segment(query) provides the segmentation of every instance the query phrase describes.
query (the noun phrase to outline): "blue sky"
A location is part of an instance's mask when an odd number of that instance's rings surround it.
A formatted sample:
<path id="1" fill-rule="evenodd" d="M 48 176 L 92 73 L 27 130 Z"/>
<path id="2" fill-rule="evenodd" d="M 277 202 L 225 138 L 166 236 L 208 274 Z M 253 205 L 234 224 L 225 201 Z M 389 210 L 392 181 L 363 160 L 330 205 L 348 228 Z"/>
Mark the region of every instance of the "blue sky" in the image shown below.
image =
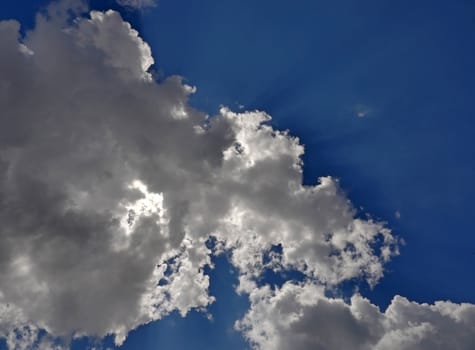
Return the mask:
<path id="1" fill-rule="evenodd" d="M 305 177 L 310 184 L 319 175 L 338 176 L 353 202 L 390 224 L 407 242 L 400 257 L 389 265 L 390 272 L 375 291 L 383 304 L 396 292 L 423 302 L 447 298 L 457 301 L 475 301 L 475 281 L 467 277 L 467 267 L 474 262 L 475 239 L 470 229 L 474 190 L 470 183 L 475 171 L 472 134 L 475 128 L 473 94 L 475 71 L 472 61 L 475 51 L 474 5 L 468 1 L 399 1 L 395 3 L 375 1 L 345 1 L 325 2 L 303 1 L 290 8 L 285 1 L 207 1 L 192 4 L 187 1 L 161 1 L 157 8 L 145 11 L 137 22 L 143 36 L 151 44 L 160 69 L 166 74 L 180 74 L 199 88 L 194 103 L 212 113 L 221 103 L 236 108 L 239 103 L 250 109 L 263 109 L 272 115 L 274 124 L 280 128 L 288 128 L 306 144 Z M 369 113 L 363 118 L 356 117 L 360 108 Z M 401 212 L 401 219 L 395 219 L 395 211 Z"/>
<path id="2" fill-rule="evenodd" d="M 475 106 L 473 96 L 475 86 L 475 4 L 471 1 L 358 1 L 354 0 L 320 1 L 298 1 L 290 6 L 288 1 L 159 0 L 157 7 L 135 10 L 120 7 L 112 1 L 93 0 L 91 7 L 100 10 L 111 8 L 119 10 L 151 47 L 155 62 L 153 68 L 158 79 L 175 74 L 183 76 L 186 82 L 197 87 L 197 93 L 191 97 L 191 105 L 210 114 L 216 114 L 221 104 L 236 110 L 264 110 L 272 116 L 272 125 L 278 129 L 288 129 L 305 144 L 304 167 L 304 183 L 314 185 L 317 177 L 330 175 L 339 178 L 341 186 L 354 205 L 379 220 L 383 220 L 406 244 L 401 247 L 401 254 L 386 265 L 384 278 L 371 290 L 366 284 L 352 281 L 348 288 L 358 285 L 362 294 L 384 310 L 396 293 L 419 303 L 441 300 L 475 303 L 475 280 L 471 276 L 471 268 L 475 263 L 475 236 L 472 231 L 475 166 L 473 134 L 475 130 Z M 193 311 L 184 319 L 177 313 L 131 332 L 121 349 L 244 349 L 247 343 L 233 327 L 234 321 L 241 318 L 249 306 L 247 297 L 235 295 L 233 287 L 237 282 L 237 272 L 222 255 L 215 259 L 216 268 L 210 271 L 210 292 L 217 300 L 208 309 L 214 320 L 210 322 L 203 313 Z M 34 13 L 49 1 L 7 1 L 0 3 L 0 19 L 17 18 L 27 27 L 32 27 Z M 72 348 L 78 350 L 88 348 L 90 341 L 74 341 Z M 104 343 L 114 346 L 110 336 Z"/>

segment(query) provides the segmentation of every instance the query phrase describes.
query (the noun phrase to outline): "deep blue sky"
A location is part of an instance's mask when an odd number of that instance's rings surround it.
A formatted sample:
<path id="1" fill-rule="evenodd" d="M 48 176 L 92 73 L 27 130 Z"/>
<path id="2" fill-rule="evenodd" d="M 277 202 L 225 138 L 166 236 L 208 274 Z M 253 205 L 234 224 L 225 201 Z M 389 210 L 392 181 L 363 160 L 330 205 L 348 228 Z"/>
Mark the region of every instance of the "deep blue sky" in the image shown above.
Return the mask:
<path id="1" fill-rule="evenodd" d="M 472 230 L 472 218 L 474 214 L 475 143 L 472 136 L 475 129 L 475 3 L 471 1 L 408 1 L 368 1 L 352 0 L 320 1 L 298 1 L 289 6 L 289 1 L 211 0 L 196 2 L 181 0 L 162 0 L 157 8 L 144 13 L 138 24 L 145 39 L 151 44 L 159 67 L 166 74 L 181 74 L 198 87 L 195 104 L 213 113 L 220 104 L 262 109 L 274 116 L 274 124 L 281 128 L 288 128 L 306 144 L 305 177 L 309 184 L 319 175 L 338 176 L 354 204 L 383 219 L 407 242 L 400 257 L 391 264 L 386 278 L 375 290 L 372 297 L 384 305 L 396 292 L 421 302 L 442 299 L 475 302 L 475 280 L 471 277 L 471 266 L 475 266 L 475 236 Z M 357 118 L 358 111 L 369 111 L 365 118 Z M 401 219 L 395 219 L 395 211 L 400 211 Z"/>
<path id="2" fill-rule="evenodd" d="M 472 135 L 475 128 L 475 69 L 473 63 L 475 55 L 475 3 L 468 1 L 359 1 L 354 0 L 320 1 L 299 1 L 290 6 L 287 1 L 228 1 L 208 0 L 199 2 L 162 0 L 157 8 L 142 15 L 140 23 L 143 36 L 151 44 L 160 69 L 166 74 L 181 74 L 198 87 L 196 105 L 213 112 L 221 102 L 237 108 L 237 104 L 266 110 L 273 116 L 275 125 L 299 136 L 307 147 L 305 174 L 309 184 L 319 175 L 336 175 L 355 204 L 389 223 L 407 242 L 400 256 L 388 268 L 392 271 L 374 293 L 381 294 L 381 302 L 398 292 L 421 302 L 449 298 L 455 301 L 475 301 L 475 282 L 470 276 L 470 266 L 475 264 L 475 236 L 472 231 L 475 159 Z M 357 112 L 368 110 L 365 118 L 357 118 Z M 397 210 L 402 214 L 399 220 L 394 217 Z"/>
<path id="3" fill-rule="evenodd" d="M 192 103 L 213 114 L 221 103 L 237 110 L 240 103 L 247 109 L 261 108 L 271 114 L 277 127 L 290 129 L 306 145 L 305 166 L 305 181 L 313 184 L 317 176 L 330 175 L 338 177 L 353 203 L 378 218 L 388 221 L 390 227 L 407 242 L 399 257 L 389 264 L 386 278 L 372 291 L 363 292 L 384 308 L 395 293 L 420 302 L 448 299 L 458 302 L 475 302 L 475 281 L 472 270 L 475 265 L 475 238 L 472 221 L 475 213 L 473 180 L 475 176 L 475 67 L 475 2 L 468 0 L 401 0 L 397 1 L 365 0 L 304 1 L 262 0 L 160 0 L 158 7 L 137 13 L 124 13 L 151 46 L 157 63 L 154 68 L 163 75 L 180 74 L 199 89 Z M 175 315 L 156 325 L 147 326 L 132 334 L 124 349 L 155 348 L 156 341 L 164 342 L 163 349 L 243 348 L 243 342 L 230 329 L 233 320 L 243 314 L 246 303 L 232 294 L 233 277 L 226 274 L 229 269 L 223 258 L 212 278 L 212 293 L 221 301 L 211 308 L 217 321 L 212 325 L 199 313 L 184 321 Z M 4 0 L 0 4 L 0 18 L 16 18 L 31 26 L 34 11 L 43 1 Z M 220 328 L 219 347 L 205 338 L 207 334 Z M 183 333 L 196 338 L 191 348 L 183 345 Z M 105 8 L 113 1 L 93 1 L 98 7 Z M 204 329 L 193 330 L 198 323 Z"/>

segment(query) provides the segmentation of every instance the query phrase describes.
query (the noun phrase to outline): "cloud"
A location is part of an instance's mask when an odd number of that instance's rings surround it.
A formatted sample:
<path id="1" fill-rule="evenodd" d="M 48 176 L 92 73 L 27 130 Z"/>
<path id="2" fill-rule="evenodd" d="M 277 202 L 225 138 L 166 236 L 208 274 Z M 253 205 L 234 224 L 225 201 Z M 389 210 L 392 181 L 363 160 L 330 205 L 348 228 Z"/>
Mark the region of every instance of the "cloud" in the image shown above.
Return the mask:
<path id="1" fill-rule="evenodd" d="M 349 303 L 339 299 L 327 298 L 323 287 L 310 283 L 299 284 L 287 283 L 280 289 L 272 290 L 268 287 L 256 289 L 250 294 L 251 308 L 243 319 L 236 323 L 236 327 L 244 332 L 246 338 L 253 344 L 255 349 L 268 350 L 292 349 L 299 350 L 348 349 L 375 350 L 453 349 L 466 350 L 473 349 L 475 342 L 475 304 L 458 304 L 438 301 L 431 305 L 412 302 L 401 296 L 395 296 L 384 313 L 368 300 L 357 294 L 353 295 Z"/>
<path id="2" fill-rule="evenodd" d="M 149 70 L 154 61 L 149 47 L 134 29 L 113 11 L 87 13 L 82 2 L 70 0 L 52 4 L 46 13 L 37 17 L 36 27 L 20 39 L 18 22 L 0 21 L 0 69 L 4 72 L 0 84 L 1 129 L 0 140 L 0 336 L 5 337 L 11 349 L 67 347 L 69 339 L 86 335 L 98 337 L 113 333 L 117 344 L 122 344 L 129 331 L 143 324 L 158 320 L 176 309 L 184 316 L 192 309 L 204 310 L 215 298 L 208 292 L 209 280 L 204 267 L 211 265 L 211 255 L 228 249 L 232 264 L 240 271 L 238 292 L 249 294 L 254 306 L 239 326 L 256 345 L 262 342 L 253 335 L 258 306 L 262 316 L 273 312 L 274 302 L 257 302 L 258 293 L 272 293 L 260 285 L 265 271 L 299 270 L 310 287 L 293 287 L 295 296 L 308 289 L 336 288 L 342 281 L 358 279 L 374 285 L 383 277 L 385 264 L 398 252 L 398 240 L 383 223 L 360 217 L 334 177 L 322 177 L 312 186 L 302 186 L 303 146 L 289 132 L 276 130 L 270 125 L 271 117 L 260 110 L 236 113 L 224 107 L 213 117 L 191 107 L 187 99 L 196 89 L 183 83 L 180 77 L 172 76 L 159 83 L 154 81 Z M 291 323 L 303 337 L 294 339 L 302 349 L 310 340 L 305 335 L 312 323 L 319 321 L 312 311 L 316 308 L 332 314 L 331 321 L 342 317 L 354 333 L 349 336 L 355 344 L 368 338 L 384 340 L 354 317 L 351 307 L 340 301 L 325 300 L 322 295 L 322 304 L 303 304 L 299 298 L 286 306 L 283 315 L 293 314 L 293 308 L 309 311 L 291 316 L 300 323 Z M 288 330 L 270 320 L 266 322 L 278 340 Z M 206 244 L 214 236 L 216 248 Z M 401 332 L 415 331 L 396 328 Z"/>
<path id="3" fill-rule="evenodd" d="M 94 12 L 65 29 L 63 21 L 50 10 L 49 17 L 38 17 L 36 28 L 18 43 L 18 23 L 12 21 L 0 23 L 2 80 L 0 99 L 3 127 L 0 133 L 0 218 L 1 222 L 0 303 L 5 306 L 0 323 L 0 331 L 7 337 L 16 330 L 32 325 L 55 336 L 70 337 L 84 334 L 102 336 L 113 332 L 119 344 L 131 328 L 161 317 L 175 308 L 185 314 L 190 308 L 203 306 L 214 300 L 207 293 L 208 277 L 203 275 L 203 265 L 209 263 L 205 244 L 181 251 L 185 241 L 183 216 L 187 210 L 187 188 L 205 180 L 220 163 L 222 149 L 231 143 L 231 134 L 216 132 L 219 123 L 210 122 L 206 132 L 196 133 L 196 126 L 205 123 L 205 116 L 188 108 L 186 100 L 190 90 L 178 77 L 171 77 L 160 85 L 152 83 L 147 70 L 152 61 L 149 48 L 116 12 Z M 167 284 L 157 288 L 157 284 L 164 276 L 164 263 L 174 256 L 173 271 Z M 191 295 L 179 297 L 173 289 L 181 290 L 185 282 Z M 175 118 L 175 110 L 181 110 L 188 118 Z M 124 218 L 133 217 L 128 226 L 124 224 Z M 167 209 L 158 206 L 162 197 Z M 146 209 L 130 211 L 138 205 Z M 22 44 L 32 53 L 25 53 Z"/>
<path id="4" fill-rule="evenodd" d="M 371 115 L 373 111 L 369 106 L 362 104 L 358 104 L 353 108 L 355 115 L 359 118 L 363 118 L 367 117 Z"/>

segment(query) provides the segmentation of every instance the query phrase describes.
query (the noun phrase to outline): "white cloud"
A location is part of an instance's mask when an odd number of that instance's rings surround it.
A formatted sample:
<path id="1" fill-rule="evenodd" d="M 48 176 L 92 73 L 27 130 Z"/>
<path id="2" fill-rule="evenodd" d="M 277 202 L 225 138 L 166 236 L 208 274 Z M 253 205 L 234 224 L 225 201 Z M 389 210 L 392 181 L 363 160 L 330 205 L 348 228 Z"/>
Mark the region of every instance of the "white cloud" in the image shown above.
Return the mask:
<path id="1" fill-rule="evenodd" d="M 287 283 L 280 289 L 273 291 L 266 287 L 254 290 L 250 296 L 251 308 L 242 320 L 236 323 L 236 327 L 244 332 L 247 339 L 253 344 L 255 349 L 266 350 L 294 349 L 299 350 L 335 350 L 339 349 L 384 350 L 440 350 L 451 349 L 466 350 L 473 349 L 475 344 L 475 304 L 457 304 L 449 302 L 437 302 L 431 305 L 414 303 L 401 296 L 395 296 L 386 311 L 382 312 L 367 300 L 359 295 L 354 295 L 349 303 L 336 299 L 326 297 L 324 287 L 309 283 L 299 285 Z"/>
<path id="2" fill-rule="evenodd" d="M 367 117 L 371 115 L 373 111 L 369 106 L 362 104 L 358 104 L 353 108 L 355 115 L 359 118 L 363 118 Z"/>
<path id="3" fill-rule="evenodd" d="M 89 20 L 83 20 L 79 22 L 75 32 L 78 43 L 86 46 L 91 45 L 100 51 L 106 58 L 105 64 L 114 68 L 121 74 L 124 79 L 138 79 L 151 80 L 151 75 L 147 71 L 154 62 L 149 45 L 144 42 L 138 35 L 137 31 L 133 29 L 129 23 L 123 21 L 120 15 L 116 12 L 110 10 L 104 13 L 96 11 L 91 11 Z"/>
<path id="4" fill-rule="evenodd" d="M 114 334 L 119 345 L 132 328 L 161 318 L 176 309 L 183 315 L 193 308 L 203 309 L 215 300 L 208 292 L 209 280 L 203 268 L 211 264 L 210 251 L 205 244 L 211 235 L 216 237 L 221 248 L 231 250 L 233 263 L 240 273 L 238 291 L 250 294 L 254 308 L 262 307 L 262 315 L 272 311 L 272 303 L 258 303 L 254 299 L 265 290 L 256 287 L 265 269 L 299 269 L 321 291 L 353 278 L 365 279 L 372 286 L 383 276 L 384 264 L 398 253 L 398 241 L 383 223 L 357 217 L 355 209 L 332 176 L 320 178 L 314 186 L 302 186 L 302 157 L 304 150 L 298 139 L 269 125 L 270 116 L 260 111 L 236 113 L 224 108 L 213 118 L 189 106 L 187 97 L 197 89 L 182 83 L 181 78 L 173 76 L 160 83 L 152 81 L 149 69 L 153 62 L 150 48 L 115 11 L 95 12 L 68 22 L 66 16 L 85 12 L 81 2 L 70 0 L 51 5 L 48 16 L 38 16 L 36 27 L 19 41 L 19 24 L 14 21 L 0 21 L 0 68 L 4 73 L 0 82 L 1 129 L 0 139 L 0 335 L 8 339 L 11 348 L 58 347 L 56 337 L 101 336 Z M 256 317 L 248 316 L 242 324 L 250 339 L 257 342 L 250 334 Z M 266 263 L 264 257 L 273 245 L 279 245 L 283 250 Z M 293 315 L 292 307 L 302 308 L 299 301 L 288 305 L 284 312 Z M 285 328 L 269 324 L 278 338 Z M 45 329 L 49 335 L 38 340 L 38 329 Z M 349 307 L 335 300 L 339 313 Z"/>

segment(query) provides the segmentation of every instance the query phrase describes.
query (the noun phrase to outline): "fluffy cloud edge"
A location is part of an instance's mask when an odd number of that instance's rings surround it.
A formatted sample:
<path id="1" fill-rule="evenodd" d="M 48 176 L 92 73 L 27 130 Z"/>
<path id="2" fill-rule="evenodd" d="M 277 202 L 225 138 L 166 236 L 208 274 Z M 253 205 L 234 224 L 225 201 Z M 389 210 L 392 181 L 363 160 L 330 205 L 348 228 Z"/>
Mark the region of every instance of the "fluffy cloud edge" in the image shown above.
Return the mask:
<path id="1" fill-rule="evenodd" d="M 406 298 L 398 295 L 394 296 L 390 304 L 384 312 L 365 298 L 358 294 L 353 295 L 350 300 L 327 297 L 323 286 L 310 283 L 297 284 L 289 282 L 272 291 L 268 286 L 253 290 L 250 295 L 251 307 L 243 319 L 237 322 L 235 326 L 257 350 L 282 350 L 291 348 L 297 350 L 350 349 L 361 350 L 410 350 L 414 349 L 425 350 L 433 349 L 440 350 L 447 349 L 470 350 L 475 344 L 475 305 L 467 303 L 458 304 L 447 301 L 437 301 L 433 304 L 411 302 Z"/>

